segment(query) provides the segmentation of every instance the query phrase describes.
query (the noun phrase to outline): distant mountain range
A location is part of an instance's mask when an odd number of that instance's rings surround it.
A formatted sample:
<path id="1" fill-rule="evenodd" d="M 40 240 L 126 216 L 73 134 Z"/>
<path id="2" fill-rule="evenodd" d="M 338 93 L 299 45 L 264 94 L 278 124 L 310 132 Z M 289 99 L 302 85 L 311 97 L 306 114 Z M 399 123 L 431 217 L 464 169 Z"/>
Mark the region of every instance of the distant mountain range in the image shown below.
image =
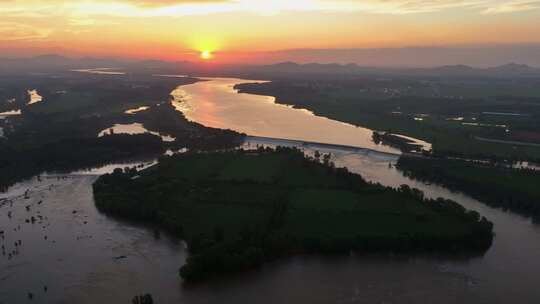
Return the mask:
<path id="1" fill-rule="evenodd" d="M 141 61 L 86 57 L 82 58 L 70 58 L 57 55 L 43 55 L 29 58 L 0 58 L 0 73 L 6 75 L 13 73 L 33 73 L 67 71 L 75 69 L 106 68 L 117 68 L 132 72 L 171 73 L 183 74 L 246 75 L 255 75 L 268 76 L 279 75 L 323 74 L 393 75 L 463 77 L 540 77 L 540 69 L 523 64 L 511 63 L 499 66 L 487 68 L 476 68 L 465 65 L 448 65 L 430 68 L 409 68 L 367 67 L 354 64 L 326 64 L 314 63 L 300 64 L 293 62 L 285 62 L 267 65 L 211 65 L 182 61 L 170 62 L 158 60 L 149 60 Z"/>
<path id="2" fill-rule="evenodd" d="M 522 64 L 511 63 L 499 66 L 487 68 L 476 68 L 465 65 L 451 65 L 429 68 L 393 68 L 365 67 L 354 64 L 348 64 L 344 65 L 336 64 L 319 64 L 315 63 L 307 64 L 299 64 L 291 62 L 278 63 L 280 64 L 251 67 L 254 71 L 272 73 L 303 74 L 367 74 L 410 75 L 426 76 L 469 77 L 540 77 L 540 68 L 536 68 Z"/>

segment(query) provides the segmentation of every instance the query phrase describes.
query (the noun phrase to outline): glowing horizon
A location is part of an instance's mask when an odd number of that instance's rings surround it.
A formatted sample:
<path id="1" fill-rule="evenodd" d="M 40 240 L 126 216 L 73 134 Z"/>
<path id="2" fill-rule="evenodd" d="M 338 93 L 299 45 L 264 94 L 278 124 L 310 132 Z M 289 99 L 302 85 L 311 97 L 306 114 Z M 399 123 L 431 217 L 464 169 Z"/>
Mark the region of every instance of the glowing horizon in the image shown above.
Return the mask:
<path id="1" fill-rule="evenodd" d="M 23 49 L 35 54 L 52 52 L 75 55 L 108 56 L 186 60 L 198 60 L 202 51 L 221 54 L 213 60 L 224 62 L 242 62 L 257 54 L 289 49 L 329 49 L 401 47 L 414 46 L 438 46 L 496 44 L 540 43 L 540 0 L 324 0 L 271 1 L 255 0 L 97 0 L 49 1 L 25 0 L 0 0 L 0 49 Z"/>

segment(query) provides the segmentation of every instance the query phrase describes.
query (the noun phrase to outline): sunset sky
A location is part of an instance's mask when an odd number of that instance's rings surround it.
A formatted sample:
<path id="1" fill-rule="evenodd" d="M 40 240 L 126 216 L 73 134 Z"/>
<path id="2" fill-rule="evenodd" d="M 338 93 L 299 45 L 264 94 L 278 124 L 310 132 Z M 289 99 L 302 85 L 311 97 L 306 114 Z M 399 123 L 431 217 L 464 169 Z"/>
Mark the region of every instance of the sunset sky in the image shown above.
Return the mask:
<path id="1" fill-rule="evenodd" d="M 540 0 L 297 0 L 121 0 L 112 1 L 100 0 L 45 0 L 0 0 L 0 55 L 55 53 L 79 56 L 108 56 L 181 60 L 197 60 L 202 50 L 214 52 L 214 58 L 223 62 L 236 62 L 250 60 L 269 52 L 296 49 L 397 48 L 416 46 L 444 46 L 454 47 L 493 44 L 540 44 Z"/>

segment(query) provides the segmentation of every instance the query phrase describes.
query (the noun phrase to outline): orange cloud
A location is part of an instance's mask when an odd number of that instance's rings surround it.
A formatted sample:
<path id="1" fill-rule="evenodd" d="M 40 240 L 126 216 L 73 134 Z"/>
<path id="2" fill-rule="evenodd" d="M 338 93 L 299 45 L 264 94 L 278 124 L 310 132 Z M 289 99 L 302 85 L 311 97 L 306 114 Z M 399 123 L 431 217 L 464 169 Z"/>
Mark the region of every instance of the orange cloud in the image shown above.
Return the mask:
<path id="1" fill-rule="evenodd" d="M 0 22 L 0 41 L 29 41 L 44 40 L 51 34 L 52 30 L 48 29 L 41 28 L 37 28 L 29 25 L 13 22 Z"/>

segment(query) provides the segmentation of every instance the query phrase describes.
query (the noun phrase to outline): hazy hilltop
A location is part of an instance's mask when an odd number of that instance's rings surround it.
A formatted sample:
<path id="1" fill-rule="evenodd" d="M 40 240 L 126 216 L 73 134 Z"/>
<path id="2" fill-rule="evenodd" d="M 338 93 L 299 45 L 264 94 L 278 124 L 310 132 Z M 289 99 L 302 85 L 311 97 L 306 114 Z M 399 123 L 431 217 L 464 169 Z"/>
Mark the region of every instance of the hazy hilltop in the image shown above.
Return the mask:
<path id="1" fill-rule="evenodd" d="M 466 65 L 487 68 L 514 62 L 540 67 L 540 44 L 496 44 L 489 45 L 442 47 L 413 47 L 391 48 L 364 48 L 342 49 L 300 49 L 272 52 L 267 55 L 268 62 L 291 61 L 301 63 L 315 62 L 324 63 L 355 63 L 362 66 L 393 67 L 419 67 L 426 68 L 439 66 Z"/>
<path id="2" fill-rule="evenodd" d="M 112 58 L 96 58 L 92 57 L 74 58 L 51 54 L 25 58 L 0 58 L 0 73 L 5 75 L 14 74 L 58 72 L 63 72 L 76 69 L 86 69 L 107 68 L 120 69 L 133 72 L 165 73 L 234 76 L 238 75 L 263 77 L 295 75 L 322 75 L 329 74 L 352 75 L 392 75 L 415 76 L 466 77 L 535 77 L 540 76 L 540 68 L 513 62 L 493 67 L 481 68 L 461 64 L 457 65 L 447 65 L 421 68 L 407 67 L 389 67 L 363 66 L 353 63 L 346 64 L 330 63 L 298 63 L 290 61 L 264 65 L 248 64 L 211 64 L 183 61 L 143 60 L 138 61 Z"/>
<path id="3" fill-rule="evenodd" d="M 278 63 L 278 64 L 255 66 L 226 67 L 226 70 L 233 71 L 241 71 L 247 73 L 252 73 L 273 76 L 334 75 L 358 75 L 381 76 L 413 76 L 424 77 L 428 76 L 439 77 L 490 77 L 507 78 L 536 77 L 540 77 L 540 69 L 523 64 L 512 63 L 486 68 L 479 68 L 466 65 L 451 65 L 437 66 L 428 68 L 378 67 L 361 66 L 356 64 L 330 64 L 312 63 L 302 64 L 291 62 Z"/>

